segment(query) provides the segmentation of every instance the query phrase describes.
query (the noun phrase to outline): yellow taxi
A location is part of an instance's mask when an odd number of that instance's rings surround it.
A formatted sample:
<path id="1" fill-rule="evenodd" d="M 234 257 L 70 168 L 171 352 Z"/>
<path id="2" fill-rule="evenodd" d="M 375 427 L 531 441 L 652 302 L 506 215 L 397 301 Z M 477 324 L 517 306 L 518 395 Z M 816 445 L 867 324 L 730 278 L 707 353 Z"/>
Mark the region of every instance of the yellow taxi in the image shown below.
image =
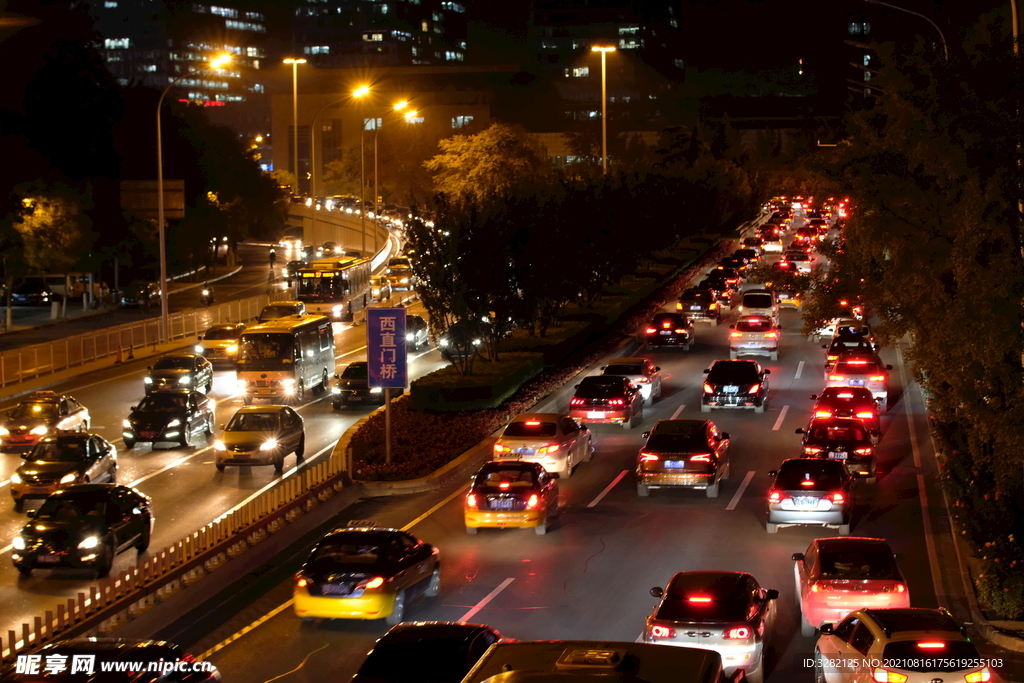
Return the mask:
<path id="1" fill-rule="evenodd" d="M 438 549 L 399 529 L 378 527 L 371 522 L 355 521 L 336 528 L 321 539 L 295 577 L 293 609 L 303 622 L 318 618 L 370 620 L 384 619 L 389 626 L 403 622 L 409 601 L 418 595 L 436 597 L 440 591 L 441 574 L 440 553 Z"/>
<path id="2" fill-rule="evenodd" d="M 481 527 L 518 527 L 533 528 L 538 535 L 546 534 L 549 525 L 558 517 L 558 473 L 548 472 L 538 462 L 493 461 L 485 464 L 476 474 L 471 488 L 465 499 L 464 516 L 467 534 L 476 534 Z"/>

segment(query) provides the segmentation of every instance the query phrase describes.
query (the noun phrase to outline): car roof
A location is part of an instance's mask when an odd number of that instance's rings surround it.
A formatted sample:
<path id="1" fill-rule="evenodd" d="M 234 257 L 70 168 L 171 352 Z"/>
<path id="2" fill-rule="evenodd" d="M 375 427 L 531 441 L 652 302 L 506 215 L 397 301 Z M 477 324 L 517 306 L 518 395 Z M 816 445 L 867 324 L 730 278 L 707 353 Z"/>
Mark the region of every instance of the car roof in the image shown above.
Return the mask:
<path id="1" fill-rule="evenodd" d="M 158 360 L 162 358 L 175 357 L 182 357 L 195 358 L 198 354 L 193 353 L 186 351 L 173 351 L 162 355 Z"/>
<path id="2" fill-rule="evenodd" d="M 706 427 L 708 420 L 688 419 L 667 419 L 665 420 L 659 420 L 651 430 L 651 434 L 695 435 L 702 432 Z"/>
<path id="3" fill-rule="evenodd" d="M 229 323 L 215 324 L 210 326 L 207 330 L 207 332 L 218 330 L 226 330 L 241 329 L 245 327 L 245 323 L 238 322 L 236 323 Z"/>
<path id="4" fill-rule="evenodd" d="M 485 470 L 492 469 L 517 469 L 525 471 L 529 470 L 534 471 L 539 469 L 543 470 L 541 463 L 522 461 L 515 461 L 507 460 L 505 461 L 489 461 L 483 464 L 478 473 Z"/>
<path id="5" fill-rule="evenodd" d="M 350 363 L 345 367 L 364 367 L 368 366 L 368 361 L 355 361 Z"/>

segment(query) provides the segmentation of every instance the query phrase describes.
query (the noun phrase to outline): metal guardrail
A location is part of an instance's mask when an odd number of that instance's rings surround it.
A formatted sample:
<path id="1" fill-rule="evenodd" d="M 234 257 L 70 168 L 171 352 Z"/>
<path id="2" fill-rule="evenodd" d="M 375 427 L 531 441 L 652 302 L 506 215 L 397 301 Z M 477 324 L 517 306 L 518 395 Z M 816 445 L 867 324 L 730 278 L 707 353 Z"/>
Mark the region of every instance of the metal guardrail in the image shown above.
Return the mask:
<path id="1" fill-rule="evenodd" d="M 128 359 L 132 358 L 135 350 L 160 344 L 160 317 L 154 317 L 126 324 L 71 336 L 61 340 L 17 348 L 0 352 L 0 387 L 7 387 L 106 358 L 115 358 L 120 351 Z M 200 309 L 190 309 L 170 315 L 168 339 L 174 340 L 196 335 L 214 324 L 245 321 L 256 317 L 265 305 L 274 301 L 294 299 L 294 291 L 290 288 Z"/>

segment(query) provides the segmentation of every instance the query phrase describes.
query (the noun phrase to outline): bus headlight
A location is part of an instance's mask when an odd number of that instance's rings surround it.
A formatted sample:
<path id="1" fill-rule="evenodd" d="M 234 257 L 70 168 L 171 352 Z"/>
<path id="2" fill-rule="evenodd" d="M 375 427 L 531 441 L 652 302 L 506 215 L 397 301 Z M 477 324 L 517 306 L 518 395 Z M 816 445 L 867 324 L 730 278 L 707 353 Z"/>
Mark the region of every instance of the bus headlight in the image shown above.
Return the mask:
<path id="1" fill-rule="evenodd" d="M 199 354 L 203 354 L 205 349 L 202 345 L 197 344 L 194 348 L 195 353 Z"/>
<path id="2" fill-rule="evenodd" d="M 248 388 L 248 381 L 244 379 L 236 379 L 236 385 L 239 390 L 244 391 Z"/>
<path id="3" fill-rule="evenodd" d="M 342 311 L 342 306 L 340 305 L 336 305 L 332 307 L 332 313 L 336 316 L 340 316 Z"/>
<path id="4" fill-rule="evenodd" d="M 237 344 L 231 344 L 233 345 L 229 345 L 226 349 L 227 353 L 231 354 L 235 354 L 238 352 L 239 348 Z"/>
<path id="5" fill-rule="evenodd" d="M 372 387 L 374 388 L 370 388 L 370 393 L 373 394 L 378 394 L 382 392 L 382 388 L 380 387 Z"/>

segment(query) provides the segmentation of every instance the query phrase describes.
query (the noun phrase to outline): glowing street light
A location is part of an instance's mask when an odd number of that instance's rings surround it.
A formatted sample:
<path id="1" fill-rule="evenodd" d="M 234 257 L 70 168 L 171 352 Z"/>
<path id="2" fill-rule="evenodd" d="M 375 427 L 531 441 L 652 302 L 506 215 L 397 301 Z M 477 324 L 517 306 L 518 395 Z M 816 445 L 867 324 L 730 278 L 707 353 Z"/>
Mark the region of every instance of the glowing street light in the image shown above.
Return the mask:
<path id="1" fill-rule="evenodd" d="M 601 55 L 602 119 L 602 162 L 603 174 L 607 175 L 607 97 L 606 74 L 606 57 L 607 53 L 616 51 L 616 47 L 603 47 L 595 46 L 590 49 L 594 52 L 599 52 Z"/>
<path id="2" fill-rule="evenodd" d="M 299 183 L 299 155 L 298 150 L 297 89 L 297 65 L 304 64 L 308 61 L 303 58 L 285 58 L 283 63 L 292 65 L 293 77 L 293 157 L 295 180 L 294 194 L 300 194 Z"/>

